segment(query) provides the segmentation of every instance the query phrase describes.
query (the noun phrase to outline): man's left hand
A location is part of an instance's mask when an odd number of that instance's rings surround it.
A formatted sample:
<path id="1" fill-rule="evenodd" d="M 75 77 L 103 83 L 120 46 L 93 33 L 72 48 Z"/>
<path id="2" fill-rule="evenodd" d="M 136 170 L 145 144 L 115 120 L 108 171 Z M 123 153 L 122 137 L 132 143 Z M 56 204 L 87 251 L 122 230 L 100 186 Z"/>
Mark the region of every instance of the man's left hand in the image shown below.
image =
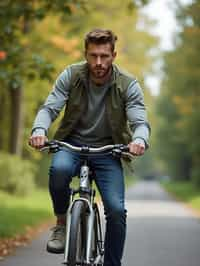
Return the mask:
<path id="1" fill-rule="evenodd" d="M 128 144 L 129 150 L 130 153 L 134 155 L 143 155 L 145 151 L 145 144 L 143 140 L 139 140 L 138 142 L 137 138 L 135 141 L 131 142 Z"/>

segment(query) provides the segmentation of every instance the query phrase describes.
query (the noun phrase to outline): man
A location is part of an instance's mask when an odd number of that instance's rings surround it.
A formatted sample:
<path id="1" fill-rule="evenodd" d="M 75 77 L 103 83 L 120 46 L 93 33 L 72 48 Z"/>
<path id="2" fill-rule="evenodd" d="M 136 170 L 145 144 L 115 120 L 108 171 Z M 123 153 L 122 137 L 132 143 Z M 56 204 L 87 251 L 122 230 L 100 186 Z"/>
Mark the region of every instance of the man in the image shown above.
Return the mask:
<path id="1" fill-rule="evenodd" d="M 41 148 L 46 140 L 47 131 L 52 122 L 55 120 L 64 105 L 66 105 L 65 112 L 59 128 L 55 135 L 55 139 L 66 141 L 78 145 L 86 145 L 96 147 L 114 143 L 119 143 L 128 144 L 130 153 L 137 155 L 142 155 L 148 146 L 148 141 L 150 128 L 147 120 L 142 91 L 136 79 L 129 74 L 126 74 L 115 65 L 113 63 L 116 56 L 115 47 L 116 36 L 109 30 L 95 29 L 87 34 L 85 38 L 85 57 L 86 61 L 68 66 L 60 75 L 56 81 L 53 89 L 46 101 L 38 113 L 33 126 L 32 135 L 29 141 L 30 145 L 36 148 Z M 106 226 L 104 266 L 120 266 L 122 257 L 126 231 L 126 212 L 124 204 L 124 178 L 122 168 L 121 161 L 111 155 L 101 155 L 94 160 L 90 159 L 90 164 L 96 173 L 96 183 L 101 195 L 104 206 L 106 218 Z M 47 244 L 47 251 L 52 252 L 59 253 L 63 252 L 64 246 L 64 231 L 66 207 L 66 200 L 69 199 L 69 185 L 71 178 L 77 174 L 80 166 L 80 159 L 79 155 L 66 150 L 61 150 L 53 155 L 49 176 L 49 187 L 57 222 L 50 239 Z"/>

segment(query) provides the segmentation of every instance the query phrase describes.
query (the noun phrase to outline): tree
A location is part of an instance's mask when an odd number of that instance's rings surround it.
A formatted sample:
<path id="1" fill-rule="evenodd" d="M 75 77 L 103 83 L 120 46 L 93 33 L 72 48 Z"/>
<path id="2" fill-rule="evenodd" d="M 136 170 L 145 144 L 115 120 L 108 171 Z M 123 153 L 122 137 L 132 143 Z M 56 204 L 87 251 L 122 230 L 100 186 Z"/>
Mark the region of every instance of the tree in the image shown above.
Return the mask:
<path id="1" fill-rule="evenodd" d="M 194 179 L 200 183 L 200 144 L 199 140 L 200 128 L 200 96 L 199 92 L 200 82 L 200 60 L 199 56 L 200 44 L 200 5 L 199 1 L 193 1 L 193 3 L 187 6 L 178 5 L 176 8 L 177 16 L 177 21 L 179 22 L 180 30 L 175 40 L 176 47 L 175 47 L 174 51 L 166 53 L 165 58 L 165 70 L 164 68 L 165 77 L 163 81 L 163 88 L 158 105 L 158 111 L 160 115 L 160 123 L 158 136 L 158 140 L 165 139 L 159 144 L 163 149 L 160 154 L 167 162 L 175 176 L 177 176 L 175 170 L 179 169 L 180 178 Z"/>
<path id="2" fill-rule="evenodd" d="M 1 30 L 0 35 L 1 42 L 0 55 L 1 64 L 0 75 L 0 82 L 5 94 L 5 90 L 9 92 L 9 101 L 10 127 L 9 125 L 10 133 L 10 152 L 16 154 L 21 154 L 22 149 L 21 136 L 23 128 L 23 86 L 24 76 L 32 79 L 37 76 L 43 79 L 50 79 L 53 68 L 51 65 L 38 55 L 34 55 L 34 51 L 29 51 L 29 43 L 25 36 L 30 34 L 36 21 L 44 19 L 45 16 L 51 12 L 61 13 L 64 16 L 71 14 L 74 6 L 79 5 L 84 2 L 82 0 L 70 1 L 58 1 L 60 0 L 52 1 L 45 0 L 37 1 L 27 1 L 23 0 L 15 1 L 3 0 L 0 4 L 0 26 Z M 1 95 L 1 101 L 3 99 Z"/>

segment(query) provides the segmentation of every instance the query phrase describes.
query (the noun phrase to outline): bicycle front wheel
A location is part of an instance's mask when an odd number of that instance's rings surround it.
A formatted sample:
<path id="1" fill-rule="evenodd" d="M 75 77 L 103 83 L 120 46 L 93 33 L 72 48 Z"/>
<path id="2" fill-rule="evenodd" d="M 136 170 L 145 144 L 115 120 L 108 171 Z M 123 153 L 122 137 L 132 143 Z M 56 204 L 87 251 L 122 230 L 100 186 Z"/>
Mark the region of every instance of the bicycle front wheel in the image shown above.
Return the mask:
<path id="1" fill-rule="evenodd" d="M 86 249 L 85 245 L 86 241 L 86 230 L 85 209 L 85 205 L 83 201 L 76 201 L 73 206 L 72 210 L 71 219 L 70 231 L 69 242 L 68 261 L 68 265 L 71 266 L 82 265 L 84 262 L 85 255 Z"/>

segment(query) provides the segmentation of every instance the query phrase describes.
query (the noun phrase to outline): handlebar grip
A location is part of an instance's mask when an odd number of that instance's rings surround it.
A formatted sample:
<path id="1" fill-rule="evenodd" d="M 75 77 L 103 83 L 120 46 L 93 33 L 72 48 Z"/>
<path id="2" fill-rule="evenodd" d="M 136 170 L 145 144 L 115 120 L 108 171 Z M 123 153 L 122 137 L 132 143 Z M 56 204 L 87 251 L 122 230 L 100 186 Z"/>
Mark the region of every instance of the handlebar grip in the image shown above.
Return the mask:
<path id="1" fill-rule="evenodd" d="M 129 152 L 129 147 L 126 145 L 125 145 L 121 148 L 122 152 Z"/>
<path id="2" fill-rule="evenodd" d="M 49 146 L 50 146 L 51 142 L 49 141 L 45 141 L 44 146 L 44 147 Z"/>
<path id="3" fill-rule="evenodd" d="M 39 150 L 42 151 L 48 150 L 50 154 L 51 153 L 54 153 L 58 151 L 59 151 L 60 148 L 58 144 L 54 141 L 45 141 L 44 146 L 44 147 Z"/>

